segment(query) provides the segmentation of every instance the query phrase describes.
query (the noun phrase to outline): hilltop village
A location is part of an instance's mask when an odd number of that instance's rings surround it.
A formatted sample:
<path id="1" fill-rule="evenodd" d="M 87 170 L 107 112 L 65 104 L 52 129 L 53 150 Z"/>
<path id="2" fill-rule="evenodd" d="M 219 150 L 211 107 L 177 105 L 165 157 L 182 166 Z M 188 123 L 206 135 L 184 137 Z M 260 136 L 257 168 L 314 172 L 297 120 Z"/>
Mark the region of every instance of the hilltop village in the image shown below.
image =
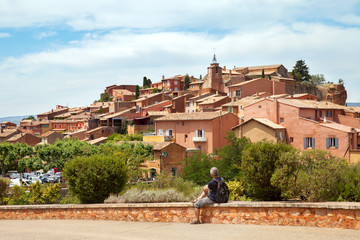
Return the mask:
<path id="1" fill-rule="evenodd" d="M 104 95 L 108 96 L 109 101 L 96 101 L 88 107 L 70 108 L 58 105 L 54 110 L 36 115 L 37 119 L 21 121 L 20 126 L 10 122 L 1 122 L 0 142 L 7 141 L 11 143 L 21 142 L 34 146 L 38 144 L 53 144 L 57 139 L 74 138 L 97 145 L 106 142 L 107 137 L 126 127 L 128 134 L 142 133 L 144 142 L 154 147 L 154 158 L 147 162 L 147 167 L 158 173 L 165 170 L 176 175 L 181 167 L 181 162 L 191 153 L 199 151 L 210 154 L 227 144 L 226 136 L 228 132 L 233 131 L 236 137 L 247 137 L 254 142 L 264 139 L 275 142 L 280 141 L 292 145 L 300 150 L 317 149 L 326 150 L 339 157 L 344 157 L 350 162 L 360 162 L 360 107 L 345 107 L 346 93 L 342 84 L 335 84 L 326 92 L 319 95 L 308 91 L 301 91 L 293 77 L 283 65 L 275 65 L 248 67 L 236 67 L 229 69 L 221 67 L 214 56 L 205 76 L 199 79 L 185 75 L 177 75 L 173 77 L 162 77 L 161 81 L 155 82 L 146 87 L 140 88 L 135 85 L 113 85 L 106 87 Z M 339 96 L 337 89 L 345 94 Z"/>

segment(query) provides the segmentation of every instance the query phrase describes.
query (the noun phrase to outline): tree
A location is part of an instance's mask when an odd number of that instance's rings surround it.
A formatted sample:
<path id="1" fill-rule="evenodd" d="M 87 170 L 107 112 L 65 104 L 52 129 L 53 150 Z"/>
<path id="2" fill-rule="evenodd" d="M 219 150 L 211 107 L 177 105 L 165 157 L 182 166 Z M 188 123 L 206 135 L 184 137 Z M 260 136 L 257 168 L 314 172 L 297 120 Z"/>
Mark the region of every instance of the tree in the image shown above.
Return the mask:
<path id="1" fill-rule="evenodd" d="M 116 156 L 112 156 L 108 154 L 97 154 L 86 157 L 79 156 L 67 163 L 63 172 L 68 184 L 70 192 L 78 197 L 82 203 L 101 203 L 112 194 L 119 194 L 124 187 L 127 181 L 126 153 L 123 153 Z"/>
<path id="2" fill-rule="evenodd" d="M 199 79 L 202 80 L 202 76 L 201 73 Z"/>
<path id="3" fill-rule="evenodd" d="M 337 187 L 343 174 L 343 169 L 346 169 L 347 165 L 346 161 L 333 156 L 328 152 L 320 150 L 314 150 L 312 151 L 306 151 L 302 152 L 296 151 L 285 153 L 281 156 L 278 162 L 278 166 L 271 179 L 272 185 L 281 189 L 281 194 L 284 199 L 300 199 L 310 201 L 336 201 L 339 195 L 339 191 Z"/>
<path id="4" fill-rule="evenodd" d="M 311 77 L 309 73 L 309 69 L 303 60 L 298 60 L 293 68 L 292 73 L 295 80 L 300 82 L 303 81 L 310 81 L 311 79 Z"/>
<path id="5" fill-rule="evenodd" d="M 262 68 L 262 71 L 261 78 L 265 78 L 264 68 L 263 70 Z"/>
<path id="6" fill-rule="evenodd" d="M 316 85 L 320 85 L 325 83 L 326 82 L 325 78 L 323 74 L 317 74 L 315 75 L 311 75 L 311 81 Z"/>
<path id="7" fill-rule="evenodd" d="M 145 76 L 143 78 L 143 88 L 145 89 L 146 88 L 150 88 L 150 87 L 152 83 L 152 81 Z"/>
<path id="8" fill-rule="evenodd" d="M 36 118 L 32 115 L 28 116 L 29 117 L 22 119 L 25 120 L 36 120 Z"/>
<path id="9" fill-rule="evenodd" d="M 338 84 L 344 84 L 344 80 L 343 79 L 339 79 L 338 82 Z"/>
<path id="10" fill-rule="evenodd" d="M 103 92 L 105 93 L 102 93 L 100 97 L 102 97 L 97 101 L 100 102 L 108 102 L 112 100 L 112 98 L 108 92 L 106 91 Z"/>
<path id="11" fill-rule="evenodd" d="M 181 176 L 186 180 L 195 182 L 196 184 L 203 185 L 207 184 L 210 179 L 210 170 L 214 165 L 214 161 L 213 157 L 204 153 L 199 152 L 193 154 L 188 158 L 185 159 L 183 164 L 184 168 L 182 173 Z"/>
<path id="12" fill-rule="evenodd" d="M 287 145 L 281 142 L 279 143 L 274 143 L 263 140 L 259 142 L 251 144 L 243 153 L 241 165 L 241 174 L 242 180 L 245 185 L 245 188 L 249 196 L 257 200 L 281 200 L 281 192 L 278 187 L 274 187 L 271 183 L 271 178 L 277 166 L 279 160 L 282 155 L 287 152 L 295 151 L 295 148 L 289 145 Z"/>
<path id="13" fill-rule="evenodd" d="M 189 76 L 187 74 L 184 79 L 184 90 L 187 90 L 189 88 L 190 80 Z"/>
<path id="14" fill-rule="evenodd" d="M 138 99 L 139 97 L 140 92 L 139 94 L 140 90 L 140 89 L 139 85 L 136 85 L 136 89 L 135 98 Z"/>
<path id="15" fill-rule="evenodd" d="M 239 138 L 236 137 L 234 132 L 229 132 L 225 138 L 227 139 L 228 145 L 226 145 L 222 148 L 216 151 L 220 158 L 216 161 L 216 167 L 218 167 L 219 171 L 224 179 L 229 180 L 234 180 L 240 176 L 240 170 L 243 152 L 245 149 L 251 145 L 251 142 L 247 137 Z"/>
<path id="16" fill-rule="evenodd" d="M 21 143 L 12 144 L 5 142 L 4 143 L 0 143 L 0 160 L 1 166 L 2 176 L 5 176 L 5 174 L 8 168 L 13 167 L 11 168 L 16 169 L 18 165 L 18 161 L 25 157 L 26 156 L 31 156 L 33 152 L 33 148 L 27 144 Z"/>

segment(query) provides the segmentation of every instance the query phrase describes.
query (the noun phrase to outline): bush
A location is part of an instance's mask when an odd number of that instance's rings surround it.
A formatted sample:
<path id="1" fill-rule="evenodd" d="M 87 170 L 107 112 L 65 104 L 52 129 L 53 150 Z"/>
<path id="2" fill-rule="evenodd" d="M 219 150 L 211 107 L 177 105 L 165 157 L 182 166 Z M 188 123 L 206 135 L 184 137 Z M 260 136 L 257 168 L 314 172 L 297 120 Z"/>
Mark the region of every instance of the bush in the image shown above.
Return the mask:
<path id="1" fill-rule="evenodd" d="M 281 143 L 274 143 L 266 141 L 261 141 L 250 145 L 243 153 L 242 161 L 241 165 L 242 175 L 242 180 L 245 184 L 245 188 L 249 196 L 257 200 L 281 200 L 281 193 L 280 189 L 276 186 L 272 185 L 270 180 L 275 170 L 276 170 L 277 164 L 280 158 L 284 153 L 289 152 L 296 151 L 292 146 Z"/>
<path id="2" fill-rule="evenodd" d="M 64 171 L 64 176 L 67 180 L 69 188 L 69 191 L 79 198 L 82 203 L 101 203 L 112 194 L 118 194 L 124 187 L 127 181 L 127 168 L 125 162 L 126 157 L 124 153 L 121 157 L 120 154 L 116 157 L 96 154 L 88 157 L 79 157 L 75 158 L 66 164 Z"/>
<path id="3" fill-rule="evenodd" d="M 346 168 L 347 164 L 345 160 L 337 158 L 327 152 L 319 150 L 314 150 L 310 151 L 287 153 L 282 156 L 279 162 L 279 167 L 275 172 L 271 180 L 273 185 L 280 188 L 282 197 L 286 199 L 299 199 L 309 201 L 336 201 L 339 195 L 339 191 L 337 187 L 339 184 L 341 176 Z"/>
<path id="4" fill-rule="evenodd" d="M 77 196 L 76 196 L 70 192 L 69 192 L 62 198 L 61 198 L 59 203 L 62 204 L 81 204 L 81 202 Z"/>
<path id="5" fill-rule="evenodd" d="M 29 203 L 32 204 L 51 204 L 58 203 L 60 196 L 61 185 L 60 183 L 54 184 L 41 185 L 39 181 L 34 184 L 31 185 L 29 189 L 30 190 L 30 194 Z"/>
<path id="6" fill-rule="evenodd" d="M 229 200 L 240 200 L 241 196 L 243 195 L 244 187 L 243 183 L 240 181 L 230 181 L 226 183 L 228 184 L 227 185 L 229 190 Z"/>
<path id="7" fill-rule="evenodd" d="M 360 161 L 358 164 L 354 165 L 349 165 L 345 167 L 343 173 L 342 173 L 340 178 L 341 178 L 338 186 L 339 194 L 338 201 L 355 201 L 359 202 L 360 200 Z"/>
<path id="8" fill-rule="evenodd" d="M 28 192 L 26 192 L 24 187 L 16 185 L 12 187 L 10 191 L 10 195 L 8 205 L 25 205 L 29 204 L 29 200 L 30 196 Z"/>
<path id="9" fill-rule="evenodd" d="M 3 205 L 7 203 L 7 195 L 9 191 L 10 187 L 9 188 L 10 181 L 7 179 L 0 177 L 0 205 Z"/>
<path id="10" fill-rule="evenodd" d="M 181 175 L 185 180 L 192 181 L 199 185 L 203 185 L 207 184 L 210 180 L 211 178 L 209 170 L 214 166 L 213 158 L 209 155 L 202 153 L 196 153 L 184 160 L 184 167 L 183 171 Z"/>

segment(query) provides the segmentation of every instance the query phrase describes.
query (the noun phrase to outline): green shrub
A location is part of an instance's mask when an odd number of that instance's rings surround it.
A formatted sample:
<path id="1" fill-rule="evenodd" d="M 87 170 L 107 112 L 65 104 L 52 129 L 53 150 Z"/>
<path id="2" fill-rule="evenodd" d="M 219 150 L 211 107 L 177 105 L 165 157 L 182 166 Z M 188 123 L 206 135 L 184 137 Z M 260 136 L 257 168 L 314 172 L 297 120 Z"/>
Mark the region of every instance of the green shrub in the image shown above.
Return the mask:
<path id="1" fill-rule="evenodd" d="M 349 165 L 346 167 L 341 175 L 341 178 L 338 186 L 339 192 L 338 202 L 339 201 L 355 201 L 359 202 L 360 200 L 360 163 L 359 163 L 355 165 Z"/>
<path id="2" fill-rule="evenodd" d="M 264 140 L 250 145 L 243 153 L 241 166 L 242 174 L 242 180 L 245 185 L 248 196 L 257 200 L 281 200 L 281 193 L 280 188 L 271 184 L 271 178 L 277 166 L 279 160 L 282 155 L 287 152 L 291 152 L 296 150 L 292 146 L 281 143 L 275 143 L 269 142 Z"/>
<path id="3" fill-rule="evenodd" d="M 184 161 L 184 168 L 181 177 L 185 179 L 185 180 L 192 181 L 199 185 L 204 185 L 208 183 L 209 182 L 211 178 L 209 170 L 214 166 L 214 158 L 209 155 L 202 153 L 194 153 L 193 155 L 188 158 L 187 157 Z"/>
<path id="4" fill-rule="evenodd" d="M 30 194 L 29 203 L 32 204 L 51 204 L 58 203 L 60 196 L 61 185 L 60 183 L 54 184 L 41 185 L 39 181 L 34 184 L 31 185 L 29 189 L 30 190 Z"/>
<path id="5" fill-rule="evenodd" d="M 11 182 L 7 179 L 0 177 L 0 205 L 3 205 L 7 203 L 7 195 L 9 191 L 10 187 L 9 188 L 10 183 Z"/>
<path id="6" fill-rule="evenodd" d="M 69 192 L 62 198 L 61 198 L 59 203 L 62 204 L 81 204 L 81 202 L 77 196 L 76 196 L 70 192 Z"/>
<path id="7" fill-rule="evenodd" d="M 287 153 L 282 156 L 279 162 L 279 166 L 275 172 L 271 180 L 273 185 L 280 188 L 282 197 L 286 199 L 299 199 L 309 201 L 336 201 L 339 195 L 339 190 L 337 187 L 340 182 L 341 176 L 346 168 L 347 164 L 345 160 L 333 156 L 327 152 L 319 150 L 314 150 L 310 151 Z"/>
<path id="8" fill-rule="evenodd" d="M 239 200 L 243 194 L 244 188 L 244 184 L 240 181 L 230 181 L 226 183 L 229 189 L 229 200 Z"/>
<path id="9" fill-rule="evenodd" d="M 10 195 L 8 205 L 25 205 L 29 204 L 30 193 L 29 195 L 29 193 L 25 191 L 25 188 L 21 186 L 16 185 L 12 187 L 10 191 Z"/>
<path id="10" fill-rule="evenodd" d="M 66 164 L 63 172 L 69 186 L 69 190 L 76 196 L 77 196 L 82 203 L 101 203 L 112 194 L 118 194 L 124 187 L 127 181 L 127 168 L 125 162 L 126 157 L 124 153 L 121 157 L 120 153 L 117 157 L 96 154 L 88 157 L 79 157 L 75 158 Z"/>

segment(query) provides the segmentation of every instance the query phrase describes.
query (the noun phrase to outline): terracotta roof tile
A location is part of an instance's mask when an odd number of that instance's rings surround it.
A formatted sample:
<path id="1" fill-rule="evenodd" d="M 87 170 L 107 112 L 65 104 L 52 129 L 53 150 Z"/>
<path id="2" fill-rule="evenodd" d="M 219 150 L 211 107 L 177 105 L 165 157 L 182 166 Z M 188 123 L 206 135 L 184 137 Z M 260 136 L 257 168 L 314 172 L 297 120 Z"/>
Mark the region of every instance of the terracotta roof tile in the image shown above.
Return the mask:
<path id="1" fill-rule="evenodd" d="M 230 113 L 226 112 L 216 111 L 218 112 L 205 112 L 185 113 L 173 113 L 157 119 L 154 121 L 179 121 L 184 120 L 182 121 L 191 120 L 212 120 Z"/>

